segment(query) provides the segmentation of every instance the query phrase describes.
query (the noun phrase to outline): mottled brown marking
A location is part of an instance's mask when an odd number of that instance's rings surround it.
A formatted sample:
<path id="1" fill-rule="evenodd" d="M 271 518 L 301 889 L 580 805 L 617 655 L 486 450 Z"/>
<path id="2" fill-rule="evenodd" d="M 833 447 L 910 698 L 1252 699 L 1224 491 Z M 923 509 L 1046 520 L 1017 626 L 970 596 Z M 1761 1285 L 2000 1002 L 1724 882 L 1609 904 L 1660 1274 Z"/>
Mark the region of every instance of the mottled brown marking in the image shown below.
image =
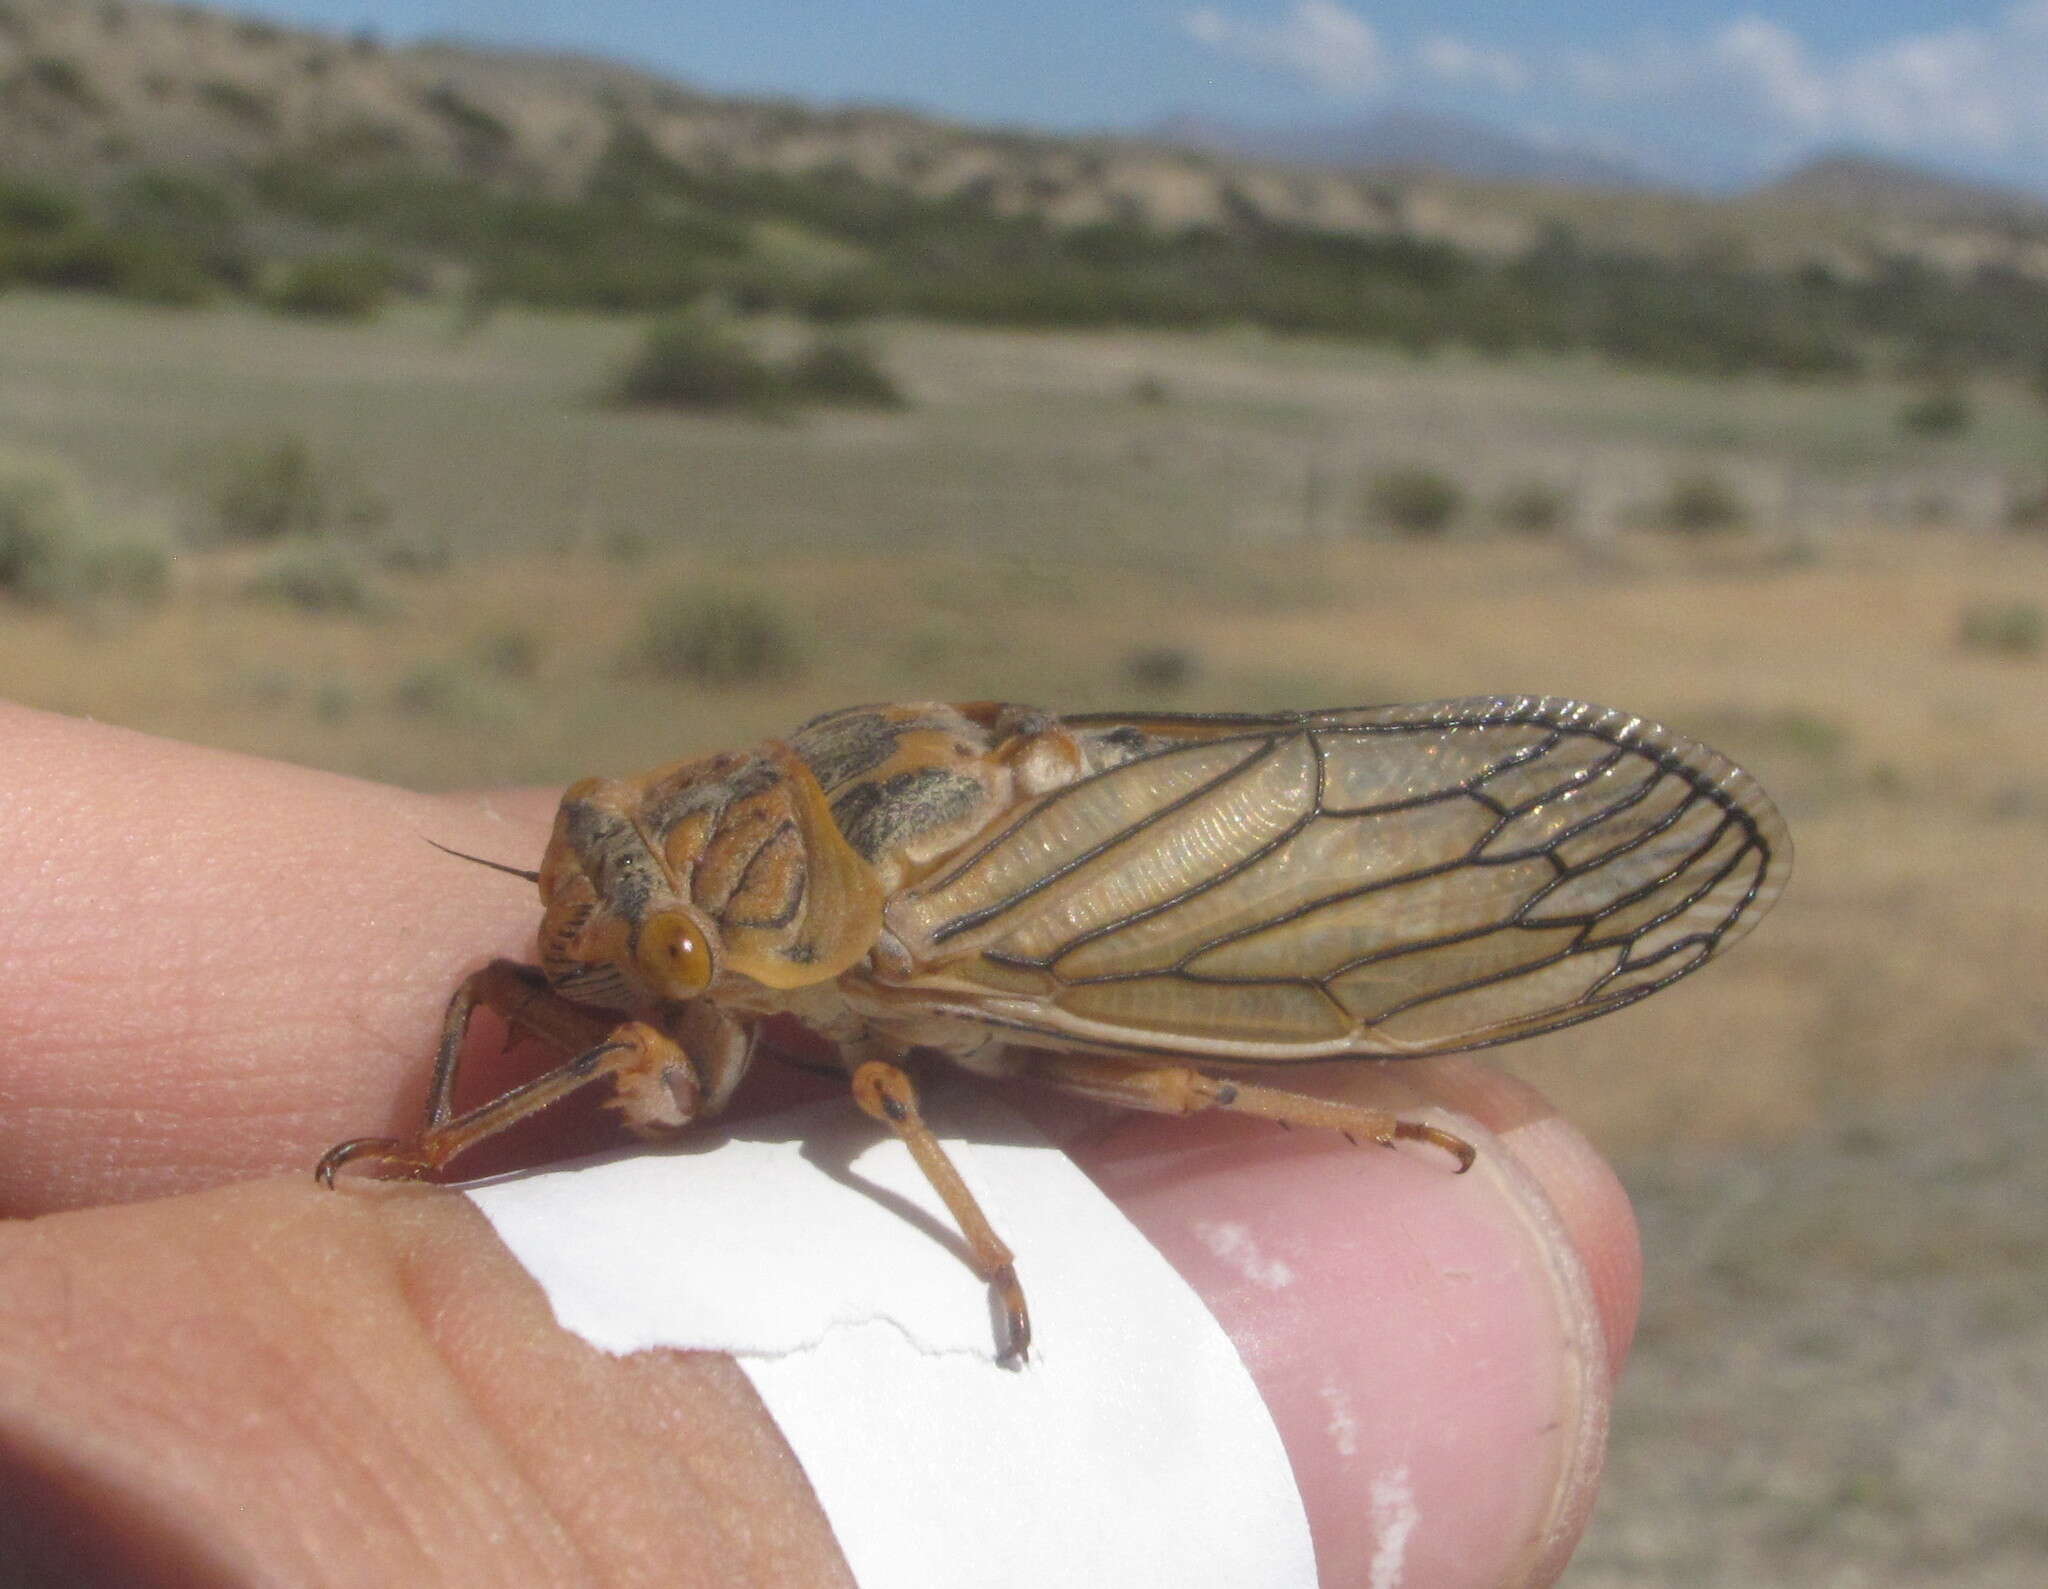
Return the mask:
<path id="1" fill-rule="evenodd" d="M 785 820 L 756 847 L 738 882 L 722 908 L 720 920 L 729 926 L 775 928 L 787 926 L 795 921 L 805 896 L 806 858 L 798 829 L 792 821 Z"/>
<path id="2" fill-rule="evenodd" d="M 800 730 L 792 743 L 798 754 L 805 759 L 828 794 L 886 762 L 894 753 L 899 726 L 877 709 L 855 709 L 820 717 Z"/>
<path id="3" fill-rule="evenodd" d="M 927 767 L 901 772 L 881 780 L 855 784 L 833 802 L 833 816 L 855 850 L 866 860 L 875 861 L 888 851 L 970 816 L 986 794 L 981 781 L 946 767 Z"/>
<path id="4" fill-rule="evenodd" d="M 763 793 L 729 803 L 717 811 L 687 880 L 692 900 L 714 916 L 722 915 L 738 890 L 757 852 L 793 820 L 786 792 L 772 787 Z"/>

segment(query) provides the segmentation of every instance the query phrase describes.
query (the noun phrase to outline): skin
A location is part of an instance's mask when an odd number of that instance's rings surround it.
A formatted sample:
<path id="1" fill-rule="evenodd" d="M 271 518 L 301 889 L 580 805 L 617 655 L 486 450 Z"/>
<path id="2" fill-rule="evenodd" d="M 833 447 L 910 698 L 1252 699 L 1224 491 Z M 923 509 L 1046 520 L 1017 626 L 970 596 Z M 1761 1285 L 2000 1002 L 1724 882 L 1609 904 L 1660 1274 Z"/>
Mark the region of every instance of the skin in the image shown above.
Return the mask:
<path id="1" fill-rule="evenodd" d="M 710 1353 L 608 1358 L 555 1328 L 542 1297 L 462 1197 L 432 1186 L 362 1182 L 322 1193 L 308 1167 L 336 1139 L 412 1128 L 447 990 L 491 954 L 529 955 L 537 905 L 521 883 L 435 855 L 422 840 L 530 866 L 545 840 L 552 795 L 428 797 L 0 706 L 0 882 L 0 1303 L 0 1562 L 23 1561 L 28 1582 L 823 1585 L 851 1582 L 799 1466 L 734 1364 Z M 1475 1140 L 1482 1157 L 1464 1178 L 1424 1150 L 1389 1152 L 1243 1120 L 1134 1117 L 1028 1093 L 1017 1097 L 1204 1295 L 1262 1387 L 1295 1464 L 1326 1584 L 1400 1583 L 1408 1589 L 1551 1582 L 1589 1509 L 1610 1385 L 1633 1325 L 1638 1276 L 1634 1226 L 1613 1175 L 1542 1099 L 1476 1061 L 1456 1059 L 1290 1072 L 1289 1083 L 1431 1119 Z M 574 1107 L 503 1147 L 498 1163 L 541 1160 L 607 1139 L 601 1113 Z M 764 1063 L 749 1106 L 787 1101 L 819 1084 Z M 478 1054 L 482 1090 L 538 1061 Z"/>

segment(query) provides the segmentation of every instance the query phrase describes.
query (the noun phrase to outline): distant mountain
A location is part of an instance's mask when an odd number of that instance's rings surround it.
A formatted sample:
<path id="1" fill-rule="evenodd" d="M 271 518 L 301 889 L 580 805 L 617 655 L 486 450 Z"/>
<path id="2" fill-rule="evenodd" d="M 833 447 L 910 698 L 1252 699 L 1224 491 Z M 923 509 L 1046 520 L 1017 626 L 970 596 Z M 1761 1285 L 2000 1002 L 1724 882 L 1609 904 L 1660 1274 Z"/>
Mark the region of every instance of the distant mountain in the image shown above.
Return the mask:
<path id="1" fill-rule="evenodd" d="M 1521 136 L 1473 119 L 1408 110 L 1389 110 L 1369 117 L 1316 126 L 1257 126 L 1192 115 L 1174 116 L 1151 130 L 1158 141 L 1240 158 L 1334 168 L 1434 172 L 1482 180 L 1544 182 L 1602 187 L 1657 186 L 1645 170 L 1620 159 L 1565 143 L 1552 144 Z"/>
<path id="2" fill-rule="evenodd" d="M 1904 162 L 1855 151 L 1834 151 L 1808 161 L 1753 191 L 1753 198 L 1804 207 L 1821 207 L 1923 223 L 2048 222 L 2048 200 L 2037 194 L 1975 181 Z"/>

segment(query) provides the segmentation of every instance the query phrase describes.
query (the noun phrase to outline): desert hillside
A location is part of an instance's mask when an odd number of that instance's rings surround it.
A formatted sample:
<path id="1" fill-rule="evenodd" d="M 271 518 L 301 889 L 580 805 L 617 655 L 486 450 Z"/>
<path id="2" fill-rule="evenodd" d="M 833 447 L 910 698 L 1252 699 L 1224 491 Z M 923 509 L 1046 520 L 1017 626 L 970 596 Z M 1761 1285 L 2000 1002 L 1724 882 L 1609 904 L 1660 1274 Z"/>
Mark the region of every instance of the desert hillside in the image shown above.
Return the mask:
<path id="1" fill-rule="evenodd" d="M 1040 216 L 1061 225 L 1132 221 L 1167 230 L 1275 225 L 1349 234 L 1414 236 L 1494 256 L 1520 252 L 1561 222 L 1596 244 L 1674 254 L 1733 253 L 1773 269 L 1815 265 L 1852 277 L 1904 256 L 1952 271 L 1992 266 L 2048 277 L 2048 211 L 2020 199 L 1864 162 L 1847 181 L 1840 162 L 1737 200 L 1540 182 L 1485 182 L 1416 168 L 1351 170 L 1240 160 L 1159 141 L 1050 135 L 966 126 L 886 108 L 826 109 L 709 94 L 611 62 L 444 44 L 402 46 L 289 28 L 204 7 L 139 0 L 7 0 L 0 7 L 0 164 L 7 172 L 97 180 L 148 167 L 238 168 L 286 154 L 388 160 L 555 193 L 578 193 L 623 129 L 691 171 L 799 174 L 850 173 L 926 200 L 966 199 L 1001 214 Z"/>

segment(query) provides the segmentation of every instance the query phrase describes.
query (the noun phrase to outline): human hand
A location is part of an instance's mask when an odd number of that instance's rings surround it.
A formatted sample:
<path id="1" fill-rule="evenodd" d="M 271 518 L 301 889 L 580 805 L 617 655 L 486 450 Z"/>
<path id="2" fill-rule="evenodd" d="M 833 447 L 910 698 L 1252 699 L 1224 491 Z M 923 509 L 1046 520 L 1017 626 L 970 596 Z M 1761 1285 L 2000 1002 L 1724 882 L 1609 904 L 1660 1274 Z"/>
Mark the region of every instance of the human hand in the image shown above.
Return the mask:
<path id="1" fill-rule="evenodd" d="M 737 1367 L 710 1353 L 606 1357 L 556 1327 L 544 1300 L 467 1200 L 424 1185 L 323 1194 L 306 1168 L 342 1136 L 411 1129 L 443 1003 L 460 974 L 494 954 L 529 954 L 535 902 L 503 877 L 436 857 L 420 839 L 528 865 L 541 849 L 552 797 L 425 797 L 1 707 L 0 874 L 0 1213 L 50 1216 L 0 1227 L 0 1560 L 29 1563 L 24 1582 L 850 1583 L 803 1473 Z M 1243 1120 L 1109 1116 L 1060 1135 L 1077 1160 L 1203 1295 L 1259 1383 L 1295 1465 L 1326 1585 L 1487 1586 L 1554 1579 L 1589 1509 L 1610 1379 L 1632 1326 L 1637 1275 L 1633 1227 L 1619 1188 L 1585 1143 L 1529 1091 L 1479 1063 L 1451 1060 L 1330 1067 L 1319 1082 L 1363 1104 L 1452 1110 L 1482 1156 L 1462 1179 L 1425 1152 L 1382 1152 Z M 524 1144 L 527 1154 L 567 1148 L 575 1122 Z"/>

